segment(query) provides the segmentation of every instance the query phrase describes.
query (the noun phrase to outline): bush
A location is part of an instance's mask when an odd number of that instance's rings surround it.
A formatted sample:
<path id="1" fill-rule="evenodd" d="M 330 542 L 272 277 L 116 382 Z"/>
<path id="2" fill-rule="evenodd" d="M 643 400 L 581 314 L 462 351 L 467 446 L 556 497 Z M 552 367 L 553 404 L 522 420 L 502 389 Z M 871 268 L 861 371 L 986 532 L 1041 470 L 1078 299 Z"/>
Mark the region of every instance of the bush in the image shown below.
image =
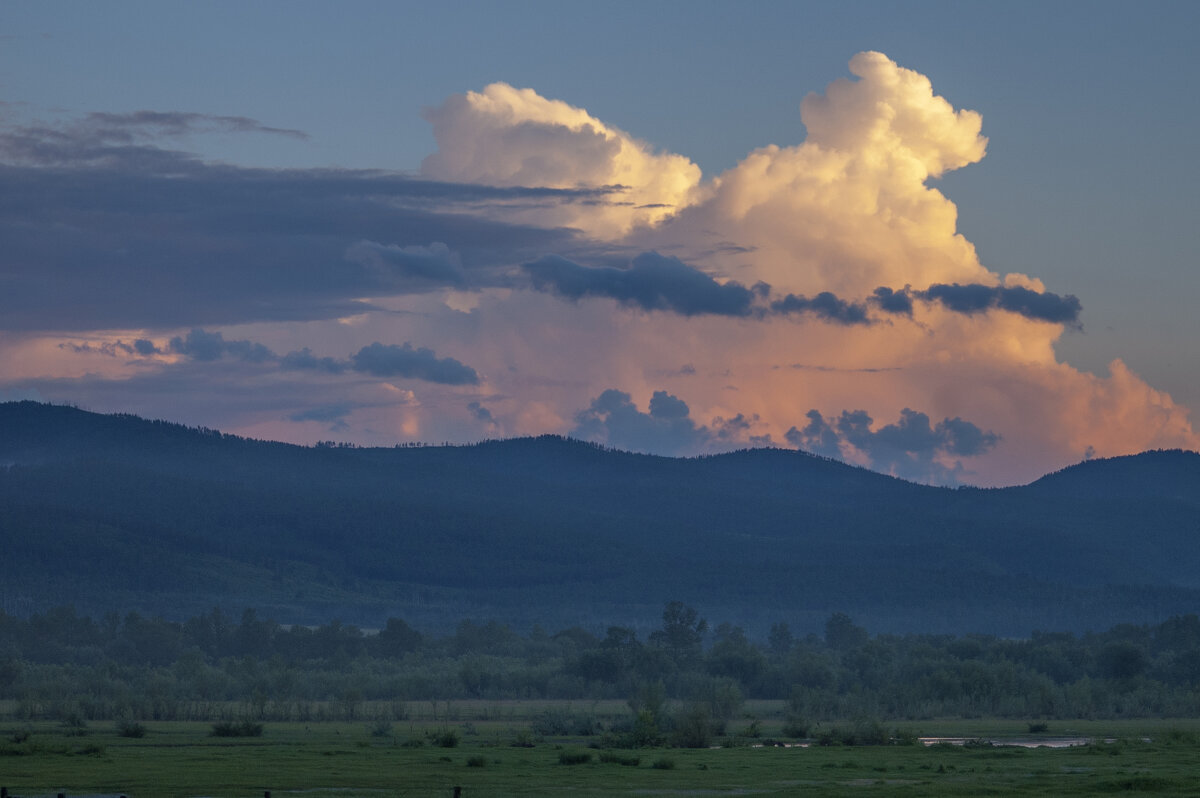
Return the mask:
<path id="1" fill-rule="evenodd" d="M 466 765 L 469 767 L 481 768 L 486 766 L 487 761 L 486 756 L 478 755 L 468 758 Z"/>
<path id="2" fill-rule="evenodd" d="M 445 748 L 452 748 L 457 747 L 460 738 L 456 729 L 444 729 L 439 731 L 430 733 L 430 738 L 435 746 Z"/>
<path id="3" fill-rule="evenodd" d="M 141 738 L 145 736 L 147 729 L 143 724 L 129 719 L 119 719 L 116 724 L 116 732 L 120 737 L 131 738 Z"/>
<path id="4" fill-rule="evenodd" d="M 801 715 L 794 713 L 789 713 L 781 729 L 783 735 L 787 737 L 796 738 L 804 738 L 809 736 L 810 729 L 810 725 Z"/>
<path id="5" fill-rule="evenodd" d="M 594 718 L 584 715 L 578 715 L 561 711 L 547 711 L 537 718 L 531 724 L 531 728 L 534 734 L 544 737 L 551 736 L 592 736 L 596 730 L 596 723 Z"/>
<path id="6" fill-rule="evenodd" d="M 712 721 L 707 707 L 697 704 L 676 719 L 675 729 L 672 735 L 672 742 L 676 747 L 689 748 L 708 748 L 712 744 L 713 734 Z"/>
<path id="7" fill-rule="evenodd" d="M 526 729 L 521 729 L 516 732 L 513 740 L 509 743 L 512 747 L 527 748 L 533 748 L 535 745 L 532 734 Z"/>
<path id="8" fill-rule="evenodd" d="M 1043 733 L 1048 730 L 1048 724 L 1045 722 L 1029 722 L 1027 725 L 1028 732 L 1032 734 Z"/>
<path id="9" fill-rule="evenodd" d="M 392 724 L 388 721 L 384 720 L 379 720 L 370 730 L 371 737 L 382 738 L 387 738 L 392 736 L 393 732 Z"/>
<path id="10" fill-rule="evenodd" d="M 675 768 L 675 761 L 669 758 L 664 757 L 656 760 L 652 763 L 651 767 L 655 769 L 664 770 L 670 770 Z"/>
<path id="11" fill-rule="evenodd" d="M 562 751 L 559 755 L 558 759 L 560 765 L 577 765 L 590 763 L 592 759 L 592 753 L 581 751 Z"/>
<path id="12" fill-rule="evenodd" d="M 83 736 L 88 733 L 86 721 L 78 713 L 71 713 L 60 723 L 64 736 Z"/>
<path id="13" fill-rule="evenodd" d="M 636 767 L 640 765 L 640 757 L 623 755 L 610 751 L 605 751 L 599 754 L 599 762 L 607 764 L 616 764 L 624 766 Z"/>
<path id="14" fill-rule="evenodd" d="M 424 746 L 424 741 L 419 738 L 410 738 L 399 744 L 403 748 L 420 748 Z"/>
<path id="15" fill-rule="evenodd" d="M 262 736 L 264 729 L 263 725 L 249 720 L 238 722 L 225 721 L 212 724 L 210 736 L 219 737 L 258 737 Z"/>

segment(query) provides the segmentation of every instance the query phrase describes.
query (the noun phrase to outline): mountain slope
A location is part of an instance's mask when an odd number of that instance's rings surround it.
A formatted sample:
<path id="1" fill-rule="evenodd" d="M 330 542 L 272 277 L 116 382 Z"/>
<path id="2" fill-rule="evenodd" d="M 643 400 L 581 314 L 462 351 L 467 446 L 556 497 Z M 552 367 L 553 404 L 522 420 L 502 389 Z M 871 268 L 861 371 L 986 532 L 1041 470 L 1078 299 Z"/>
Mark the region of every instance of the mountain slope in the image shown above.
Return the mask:
<path id="1" fill-rule="evenodd" d="M 758 629 L 782 619 L 799 629 L 816 628 L 832 610 L 848 611 L 877 630 L 1029 632 L 1033 628 L 1084 628 L 1196 610 L 1200 603 L 1200 490 L 1199 455 L 1166 451 L 1081 464 L 1027 486 L 1000 490 L 953 490 L 921 486 L 795 451 L 755 450 L 695 459 L 676 459 L 612 451 L 556 437 L 488 442 L 467 447 L 311 448 L 254 441 L 127 416 L 102 416 L 70 408 L 24 402 L 0 404 L 0 580 L 0 599 L 10 612 L 69 602 L 86 611 L 139 609 L 178 616 L 211 608 L 256 606 L 284 621 L 309 622 L 338 617 L 369 625 L 395 614 L 429 626 L 486 616 L 550 626 L 595 623 L 654 624 L 664 600 L 680 598 L 717 617 Z"/>

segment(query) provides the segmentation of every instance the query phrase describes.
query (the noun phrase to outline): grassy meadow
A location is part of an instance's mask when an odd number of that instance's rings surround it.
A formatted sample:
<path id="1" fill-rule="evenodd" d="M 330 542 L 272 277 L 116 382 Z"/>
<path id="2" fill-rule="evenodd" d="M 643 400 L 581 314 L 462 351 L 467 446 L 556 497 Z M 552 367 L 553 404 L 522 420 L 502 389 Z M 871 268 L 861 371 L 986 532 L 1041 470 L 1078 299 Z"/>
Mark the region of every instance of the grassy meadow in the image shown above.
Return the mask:
<path id="1" fill-rule="evenodd" d="M 358 796 L 452 796 L 458 786 L 463 796 L 764 795 L 898 795 L 927 796 L 1143 794 L 1193 796 L 1200 781 L 1200 720 L 1055 721 L 1043 732 L 1030 736 L 1027 723 L 1001 720 L 937 720 L 898 723 L 890 727 L 902 741 L 921 736 L 1016 739 L 1084 736 L 1098 739 L 1091 745 L 1060 749 L 977 745 L 924 745 L 776 747 L 781 727 L 771 702 L 749 702 L 745 720 L 732 722 L 720 747 L 701 749 L 657 748 L 614 750 L 599 748 L 600 736 L 554 736 L 533 733 L 537 719 L 549 710 L 587 711 L 602 725 L 626 711 L 621 701 L 566 705 L 562 702 L 413 702 L 408 719 L 395 722 L 264 723 L 261 736 L 215 737 L 212 723 L 146 721 L 140 737 L 121 736 L 115 723 L 97 721 L 82 725 L 47 722 L 0 721 L 0 783 L 14 796 L 126 795 L 130 798 L 250 798 L 264 795 L 354 798 Z"/>

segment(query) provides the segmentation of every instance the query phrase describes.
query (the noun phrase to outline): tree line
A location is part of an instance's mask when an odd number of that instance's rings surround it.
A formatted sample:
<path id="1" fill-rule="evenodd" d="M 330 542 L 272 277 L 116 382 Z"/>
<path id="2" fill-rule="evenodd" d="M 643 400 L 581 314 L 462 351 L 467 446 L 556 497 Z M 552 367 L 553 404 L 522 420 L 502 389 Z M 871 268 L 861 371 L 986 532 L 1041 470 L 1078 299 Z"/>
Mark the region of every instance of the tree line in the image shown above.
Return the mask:
<path id="1" fill-rule="evenodd" d="M 1200 618 L 1189 613 L 1154 625 L 1119 624 L 1104 632 L 1082 634 L 1037 632 L 1022 640 L 985 635 L 872 635 L 843 612 L 829 616 L 822 635 L 794 636 L 785 622 L 775 623 L 766 639 L 754 640 L 732 623 L 710 626 L 694 608 L 673 601 L 665 606 L 661 626 L 640 639 L 633 629 L 613 625 L 601 632 L 575 627 L 551 633 L 536 626 L 523 634 L 497 621 L 462 620 L 451 634 L 422 634 L 400 618 L 390 618 L 382 629 L 368 631 L 336 621 L 316 627 L 282 625 L 247 609 L 238 620 L 217 609 L 181 622 L 132 613 L 91 618 L 64 607 L 22 618 L 0 612 L 0 696 L 19 718 L 208 719 L 232 714 L 259 719 L 357 719 L 368 705 L 394 719 L 403 718 L 406 702 L 457 699 L 624 699 L 647 729 L 662 727 L 668 704 L 717 719 L 734 717 L 745 699 L 786 699 L 789 725 L 798 733 L 814 722 L 849 718 L 912 719 L 949 716 L 1046 718 L 1132 716 L 1194 716 L 1200 713 Z"/>

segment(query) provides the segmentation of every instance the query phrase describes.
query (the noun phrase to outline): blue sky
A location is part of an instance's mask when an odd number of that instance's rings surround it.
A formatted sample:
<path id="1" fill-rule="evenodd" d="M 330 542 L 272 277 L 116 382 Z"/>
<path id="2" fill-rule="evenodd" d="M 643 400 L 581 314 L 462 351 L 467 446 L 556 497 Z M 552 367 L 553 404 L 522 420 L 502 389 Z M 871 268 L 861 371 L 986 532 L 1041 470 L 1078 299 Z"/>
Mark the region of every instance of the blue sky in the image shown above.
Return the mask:
<path id="1" fill-rule="evenodd" d="M 90 112 L 125 114 L 146 110 L 253 119 L 265 127 L 302 131 L 306 138 L 202 127 L 159 144 L 239 167 L 377 169 L 419 176 L 423 159 L 439 147 L 422 109 L 440 106 L 448 97 L 501 81 L 569 104 L 657 149 L 692 159 L 708 179 L 734 167 L 757 146 L 796 146 L 805 140 L 799 102 L 847 74 L 847 61 L 859 51 L 874 50 L 931 80 L 935 94 L 982 115 L 987 157 L 929 182 L 958 207 L 958 231 L 976 247 L 981 265 L 999 275 L 1018 272 L 1041 280 L 1047 292 L 1078 297 L 1083 313 L 1053 342 L 1060 361 L 1104 379 L 1114 358 L 1183 408 L 1200 408 L 1200 318 L 1190 307 L 1200 287 L 1194 189 L 1200 174 L 1193 141 L 1200 122 L 1200 59 L 1193 50 L 1200 9 L 1195 3 L 612 3 L 597 5 L 550 3 L 9 3 L 0 8 L 0 109 L 7 126 L 62 126 Z M 10 366 L 6 390 L 93 403 L 100 409 L 121 409 L 116 378 L 102 389 Z M 162 343 L 194 326 L 217 330 L 222 314 L 171 325 L 164 319 L 105 328 L 134 330 Z M 205 417 L 180 402 L 183 418 L 255 432 L 273 430 L 267 420 L 245 416 Z M 654 386 L 614 385 L 612 373 L 586 393 L 597 399 L 605 388 L 627 391 L 644 408 Z M 378 417 L 357 429 L 348 417 L 341 432 L 365 442 L 380 436 Z M 931 418 L 972 417 L 965 407 L 930 412 Z M 494 432 L 519 433 L 537 426 L 499 422 Z M 1037 459 L 1038 467 L 1069 459 L 1066 449 Z M 878 425 L 900 418 L 898 408 L 874 412 Z M 578 420 L 563 406 L 554 415 L 571 431 Z M 142 399 L 140 409 L 170 417 L 170 405 L 152 406 Z M 441 351 L 434 334 L 411 344 Z M 384 244 L 428 246 L 436 242 L 411 238 Z M 736 277 L 713 266 L 707 270 L 723 281 Z M 435 428 L 452 439 L 449 421 Z M 487 431 L 462 429 L 463 440 Z M 27 364 L 29 353 L 6 361 Z M 715 429 L 711 416 L 695 423 Z"/>

